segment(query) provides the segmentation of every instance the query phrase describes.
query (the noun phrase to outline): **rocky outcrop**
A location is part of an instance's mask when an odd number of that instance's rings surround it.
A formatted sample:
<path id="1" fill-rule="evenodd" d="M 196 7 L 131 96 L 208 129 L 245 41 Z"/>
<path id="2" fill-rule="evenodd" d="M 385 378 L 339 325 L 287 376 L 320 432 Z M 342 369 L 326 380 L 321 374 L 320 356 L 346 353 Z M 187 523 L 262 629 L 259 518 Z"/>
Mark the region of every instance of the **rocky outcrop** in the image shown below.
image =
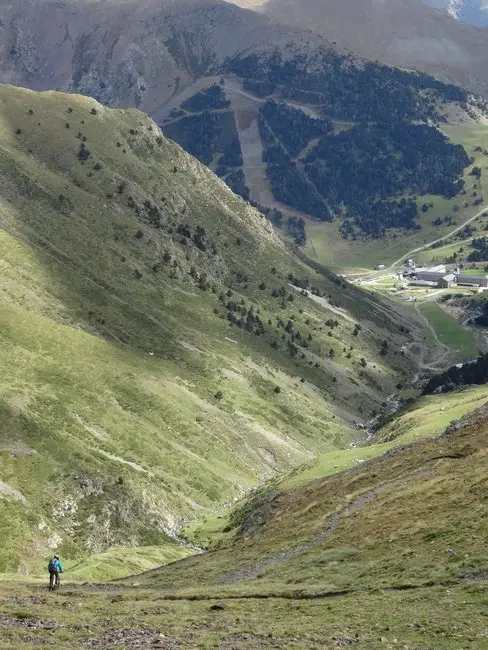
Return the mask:
<path id="1" fill-rule="evenodd" d="M 91 96 L 103 103 L 115 107 L 134 106 L 152 114 L 173 96 L 196 79 L 217 72 L 225 59 L 249 48 L 265 44 L 283 45 L 293 37 L 293 29 L 276 26 L 270 19 L 219 0 L 192 0 L 139 3 L 129 1 L 99 2 L 95 7 L 84 0 L 21 0 L 12 5 L 0 7 L 0 81 L 37 90 L 57 89 Z"/>

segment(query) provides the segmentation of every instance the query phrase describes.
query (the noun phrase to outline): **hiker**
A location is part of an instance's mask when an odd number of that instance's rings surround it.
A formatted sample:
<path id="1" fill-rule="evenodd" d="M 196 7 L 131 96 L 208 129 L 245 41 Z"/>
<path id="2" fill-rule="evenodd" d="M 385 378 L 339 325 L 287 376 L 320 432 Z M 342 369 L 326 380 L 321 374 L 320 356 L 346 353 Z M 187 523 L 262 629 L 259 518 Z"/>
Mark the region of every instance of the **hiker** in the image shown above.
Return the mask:
<path id="1" fill-rule="evenodd" d="M 48 566 L 48 570 L 50 575 L 49 585 L 49 589 L 52 591 L 59 587 L 60 580 L 59 577 L 59 573 L 63 573 L 63 568 L 59 558 L 57 555 L 54 555 L 49 562 Z"/>

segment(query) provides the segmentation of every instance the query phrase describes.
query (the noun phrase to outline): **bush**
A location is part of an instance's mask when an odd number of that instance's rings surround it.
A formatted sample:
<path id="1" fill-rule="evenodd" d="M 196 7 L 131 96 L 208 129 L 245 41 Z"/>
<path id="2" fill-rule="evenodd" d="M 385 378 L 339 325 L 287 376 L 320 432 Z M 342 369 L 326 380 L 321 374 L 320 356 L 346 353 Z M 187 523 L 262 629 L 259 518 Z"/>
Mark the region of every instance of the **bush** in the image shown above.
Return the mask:
<path id="1" fill-rule="evenodd" d="M 79 160 L 83 162 L 89 159 L 91 155 L 90 151 L 87 149 L 83 143 L 81 143 L 78 155 Z"/>

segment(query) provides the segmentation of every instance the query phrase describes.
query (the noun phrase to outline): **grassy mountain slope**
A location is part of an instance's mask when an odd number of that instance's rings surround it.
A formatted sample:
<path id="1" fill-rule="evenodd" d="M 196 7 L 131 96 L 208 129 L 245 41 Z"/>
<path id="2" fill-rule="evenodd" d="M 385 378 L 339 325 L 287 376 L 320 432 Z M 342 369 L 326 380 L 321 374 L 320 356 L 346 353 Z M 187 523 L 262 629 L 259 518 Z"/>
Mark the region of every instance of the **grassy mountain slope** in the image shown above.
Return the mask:
<path id="1" fill-rule="evenodd" d="M 296 468 L 283 477 L 280 483 L 287 487 L 352 468 L 368 459 L 378 457 L 390 449 L 428 437 L 435 437 L 441 434 L 450 423 L 459 419 L 474 410 L 484 405 L 488 396 L 486 387 L 474 387 L 454 392 L 450 395 L 423 397 L 417 400 L 409 407 L 401 411 L 378 430 L 368 442 L 360 446 L 336 452 L 331 452 Z"/>
<path id="2" fill-rule="evenodd" d="M 359 467 L 366 461 L 376 459 L 392 450 L 426 438 L 439 436 L 447 426 L 484 405 L 488 397 L 488 390 L 482 386 L 464 388 L 448 395 L 424 396 L 414 401 L 412 405 L 401 410 L 387 421 L 369 440 L 352 446 L 346 449 L 329 452 L 294 468 L 290 471 L 269 480 L 266 485 L 267 491 L 292 489 L 322 478 Z M 194 543 L 206 547 L 214 547 L 224 539 L 232 537 L 232 526 L 229 525 L 235 516 L 233 509 L 227 509 L 213 515 L 207 515 L 192 522 L 183 529 L 183 534 Z"/>
<path id="3" fill-rule="evenodd" d="M 262 478 L 361 437 L 352 422 L 369 420 L 401 378 L 409 376 L 425 343 L 421 322 L 325 272 L 312 271 L 286 249 L 265 219 L 237 197 L 206 168 L 163 137 L 155 123 L 135 110 L 112 111 L 85 97 L 33 92 L 5 86 L 0 88 L 0 180 L 1 338 L 1 453 L 1 570 L 28 565 L 41 549 L 58 548 L 68 559 L 87 549 L 94 553 L 115 545 L 155 545 L 179 528 L 181 521 L 237 497 Z M 398 352 L 408 342 L 408 354 Z M 294 290 L 293 283 L 309 288 Z"/>

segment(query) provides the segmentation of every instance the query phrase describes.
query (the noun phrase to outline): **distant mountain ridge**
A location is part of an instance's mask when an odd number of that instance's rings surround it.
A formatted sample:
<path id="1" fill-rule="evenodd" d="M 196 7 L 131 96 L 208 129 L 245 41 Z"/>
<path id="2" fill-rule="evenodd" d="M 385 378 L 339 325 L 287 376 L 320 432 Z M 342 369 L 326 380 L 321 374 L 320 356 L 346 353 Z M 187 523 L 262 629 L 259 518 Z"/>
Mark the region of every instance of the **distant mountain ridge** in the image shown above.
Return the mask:
<path id="1" fill-rule="evenodd" d="M 424 0 L 426 3 L 439 8 L 445 9 L 452 17 L 474 26 L 483 28 L 488 27 L 488 2 L 485 0 Z"/>
<path id="2" fill-rule="evenodd" d="M 325 41 L 318 36 L 306 35 L 302 31 L 277 24 L 271 19 L 220 0 L 191 0 L 138 3 L 131 0 L 102 1 L 94 5 L 84 0 L 65 0 L 58 2 L 51 0 L 18 0 L 12 3 L 0 3 L 0 81 L 37 90 L 57 89 L 91 96 L 107 105 L 116 107 L 135 106 L 152 115 L 173 96 L 200 77 L 218 72 L 224 61 L 240 52 L 265 44 L 279 47 L 297 39 L 306 48 Z"/>
<path id="3" fill-rule="evenodd" d="M 402 67 L 417 69 L 449 82 L 468 87 L 475 92 L 488 94 L 488 30 L 481 30 L 455 19 L 445 11 L 446 0 L 438 0 L 436 7 L 425 4 L 423 0 L 347 0 L 304 0 L 298 3 L 293 0 L 233 0 L 238 6 L 251 8 L 284 23 L 296 27 L 303 27 L 363 56 Z M 457 3 L 457 18 L 467 15 L 469 7 L 476 7 L 476 3 Z"/>

